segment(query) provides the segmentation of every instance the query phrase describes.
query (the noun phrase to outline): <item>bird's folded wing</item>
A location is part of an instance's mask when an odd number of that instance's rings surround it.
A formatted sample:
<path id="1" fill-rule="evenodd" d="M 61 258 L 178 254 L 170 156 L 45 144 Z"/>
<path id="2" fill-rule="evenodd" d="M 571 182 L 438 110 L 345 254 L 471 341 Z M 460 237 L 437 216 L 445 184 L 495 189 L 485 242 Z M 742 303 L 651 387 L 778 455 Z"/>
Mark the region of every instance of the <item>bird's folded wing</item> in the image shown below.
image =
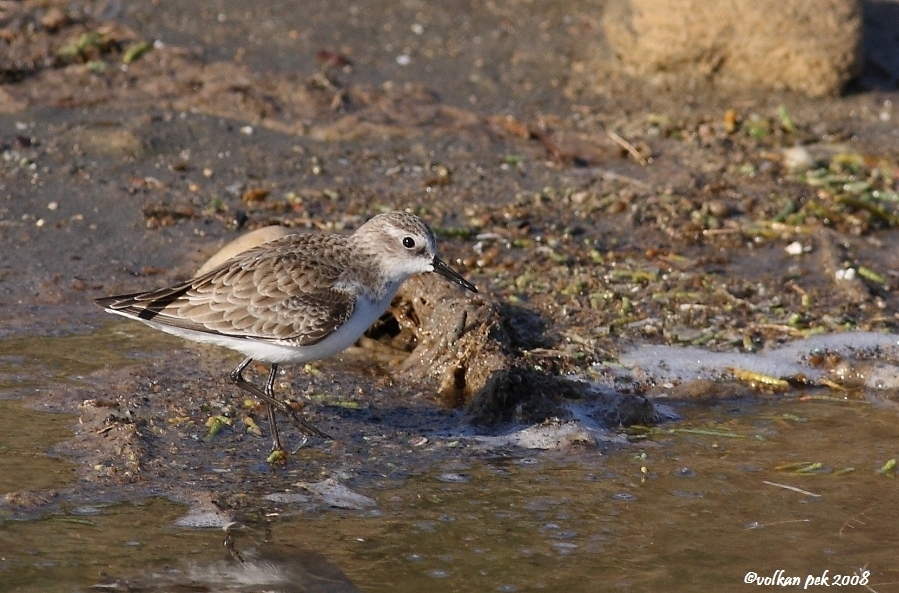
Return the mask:
<path id="1" fill-rule="evenodd" d="M 294 345 L 311 345 L 321 340 L 347 321 L 353 312 L 355 300 L 352 294 L 334 286 L 336 272 L 330 274 L 318 267 L 313 274 L 296 261 L 272 260 L 264 263 L 257 260 L 248 265 L 248 261 L 232 263 L 180 285 L 150 292 L 116 296 L 97 300 L 98 305 L 126 316 L 190 330 L 260 340 L 289 342 Z"/>

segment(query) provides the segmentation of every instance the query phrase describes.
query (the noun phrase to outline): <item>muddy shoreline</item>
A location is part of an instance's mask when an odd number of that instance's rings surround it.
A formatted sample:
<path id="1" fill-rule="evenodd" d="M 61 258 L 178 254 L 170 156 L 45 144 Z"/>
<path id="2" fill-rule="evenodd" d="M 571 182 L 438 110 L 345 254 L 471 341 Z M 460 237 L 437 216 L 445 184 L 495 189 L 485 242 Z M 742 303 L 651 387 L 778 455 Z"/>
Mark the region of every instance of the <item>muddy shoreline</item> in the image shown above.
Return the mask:
<path id="1" fill-rule="evenodd" d="M 0 509 L 4 521 L 58 517 L 76 507 L 167 498 L 224 521 L 263 527 L 285 516 L 317 517 L 327 509 L 350 523 L 370 511 L 339 511 L 302 488 L 331 478 L 377 501 L 389 518 L 415 512 L 405 486 L 468 472 L 503 480 L 506 465 L 542 485 L 539 467 L 584 469 L 566 475 L 573 485 L 604 475 L 599 462 L 622 463 L 620 490 L 634 491 L 654 474 L 629 461 L 637 450 L 664 457 L 666 447 L 695 445 L 709 476 L 753 464 L 728 458 L 731 433 L 756 445 L 795 435 L 804 395 L 834 397 L 854 411 L 844 417 L 822 404 L 808 438 L 829 454 L 828 426 L 851 421 L 845 429 L 870 437 L 866 470 L 896 455 L 888 432 L 865 433 L 896 411 L 865 400 L 865 383 L 847 378 L 849 395 L 821 383 L 779 391 L 721 376 L 683 383 L 618 365 L 622 353 L 650 344 L 750 355 L 815 336 L 851 331 L 899 334 L 899 184 L 897 91 L 861 90 L 840 98 L 812 99 L 787 93 L 716 94 L 716 88 L 659 89 L 611 72 L 600 87 L 578 74 L 578 32 L 586 29 L 572 5 L 506 7 L 306 4 L 286 12 L 280 2 L 261 3 L 254 12 L 231 0 L 212 5 L 87 3 L 69 12 L 64 2 L 20 2 L 11 8 L 0 103 L 0 398 L 30 408 L 69 414 L 71 434 L 55 433 L 48 453 L 74 481 L 50 487 L 27 481 L 12 487 Z M 264 413 L 227 381 L 236 354 L 184 343 L 104 314 L 91 303 L 95 297 L 168 285 L 189 277 L 211 254 L 244 232 L 276 223 L 298 232 L 350 232 L 370 216 L 387 209 L 407 209 L 425 218 L 437 231 L 442 257 L 474 282 L 483 296 L 454 341 L 440 340 L 458 327 L 465 296 L 421 282 L 412 284 L 389 319 L 358 348 L 330 361 L 285 370 L 280 380 L 306 418 L 339 438 L 310 441 L 283 465 L 266 464 L 269 443 Z M 468 436 L 497 436 L 557 416 L 567 421 L 583 411 L 591 431 L 573 433 L 559 450 L 537 451 L 510 442 L 486 448 Z M 666 423 L 676 416 L 713 425 L 714 447 L 692 432 L 680 442 Z M 500 405 L 471 406 L 485 384 L 502 386 Z M 893 356 L 867 351 L 859 364 L 865 374 Z M 475 390 L 446 379 L 463 366 Z M 309 496 L 300 503 L 264 498 L 289 491 Z M 823 356 L 815 369 L 857 363 Z M 216 416 L 231 421 L 212 436 L 207 422 Z M 647 407 L 669 394 L 665 415 Z M 540 506 L 539 521 L 565 524 Z M 625 431 L 636 417 L 648 432 Z M 246 417 L 257 419 L 264 436 L 255 435 Z M 51 7 L 69 16 L 48 22 Z M 599 526 L 590 549 L 603 546 Z M 892 403 L 894 389 L 876 393 Z M 893 495 L 872 481 L 885 500 Z"/>

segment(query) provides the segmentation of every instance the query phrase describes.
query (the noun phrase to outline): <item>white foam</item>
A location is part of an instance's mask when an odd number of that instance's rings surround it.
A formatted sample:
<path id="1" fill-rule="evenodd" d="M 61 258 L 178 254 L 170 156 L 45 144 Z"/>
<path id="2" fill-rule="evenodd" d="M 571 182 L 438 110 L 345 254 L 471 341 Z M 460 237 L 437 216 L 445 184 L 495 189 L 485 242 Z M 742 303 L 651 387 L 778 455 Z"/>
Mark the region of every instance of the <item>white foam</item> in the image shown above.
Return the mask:
<path id="1" fill-rule="evenodd" d="M 187 514 L 177 519 L 174 523 L 176 526 L 192 528 L 223 528 L 233 523 L 233 519 L 220 512 L 210 511 L 196 511 L 192 510 Z"/>
<path id="2" fill-rule="evenodd" d="M 814 381 L 824 376 L 824 371 L 809 365 L 808 358 L 815 353 L 832 353 L 847 357 L 881 358 L 899 358 L 899 335 L 870 332 L 849 332 L 844 333 L 819 335 L 795 341 L 778 348 L 763 350 L 757 353 L 735 352 L 713 352 L 694 347 L 668 346 L 643 346 L 624 353 L 619 360 L 621 365 L 657 382 L 688 381 L 698 379 L 716 379 L 736 368 L 775 377 L 787 377 L 801 374 Z M 899 383 L 899 367 L 888 363 L 878 365 L 878 372 L 871 374 L 865 381 L 865 386 L 876 389 L 893 388 Z"/>

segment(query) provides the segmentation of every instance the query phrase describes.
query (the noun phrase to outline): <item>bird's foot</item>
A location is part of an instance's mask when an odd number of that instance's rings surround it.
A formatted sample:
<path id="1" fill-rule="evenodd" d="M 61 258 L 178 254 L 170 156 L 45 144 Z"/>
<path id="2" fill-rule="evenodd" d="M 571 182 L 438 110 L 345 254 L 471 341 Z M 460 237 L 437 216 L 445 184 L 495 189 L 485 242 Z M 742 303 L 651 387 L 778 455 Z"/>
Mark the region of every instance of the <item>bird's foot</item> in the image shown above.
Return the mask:
<path id="1" fill-rule="evenodd" d="M 316 436 L 325 439 L 334 440 L 334 438 L 298 416 L 289 405 L 282 401 L 283 406 L 282 409 L 294 425 L 304 436 L 304 445 L 307 437 L 308 436 Z"/>
<path id="2" fill-rule="evenodd" d="M 266 460 L 270 465 L 280 465 L 286 463 L 287 457 L 286 451 L 282 448 L 277 448 L 272 450 Z"/>

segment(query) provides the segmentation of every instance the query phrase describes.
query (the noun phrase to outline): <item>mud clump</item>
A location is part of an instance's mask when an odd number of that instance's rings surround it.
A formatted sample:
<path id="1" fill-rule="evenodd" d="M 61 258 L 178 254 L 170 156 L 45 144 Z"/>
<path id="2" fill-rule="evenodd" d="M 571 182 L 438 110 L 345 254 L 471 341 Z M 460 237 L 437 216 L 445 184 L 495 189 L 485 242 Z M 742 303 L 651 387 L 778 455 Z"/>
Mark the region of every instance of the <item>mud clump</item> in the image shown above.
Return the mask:
<path id="1" fill-rule="evenodd" d="M 438 398 L 448 407 L 456 407 L 470 402 L 483 390 L 496 382 L 498 375 L 511 367 L 513 356 L 511 340 L 500 322 L 501 318 L 494 303 L 487 297 L 480 295 L 459 299 L 455 288 L 441 285 L 428 277 L 415 277 L 406 282 L 395 300 L 391 310 L 397 321 L 401 332 L 412 332 L 414 349 L 399 369 L 401 375 L 417 380 L 429 380 L 436 384 Z"/>
<path id="2" fill-rule="evenodd" d="M 449 408 L 465 406 L 474 424 L 487 427 L 509 422 L 537 423 L 552 418 L 566 418 L 571 416 L 565 402 L 593 399 L 587 384 L 566 379 L 552 370 L 531 368 L 521 350 L 527 341 L 539 341 L 542 336 L 523 333 L 514 316 L 519 314 L 486 295 L 459 298 L 454 288 L 427 276 L 419 276 L 405 283 L 391 309 L 401 332 L 413 332 L 415 348 L 399 368 L 399 374 L 407 379 L 433 385 L 441 402 Z M 612 413 L 609 417 L 615 424 L 635 422 L 633 415 Z"/>

